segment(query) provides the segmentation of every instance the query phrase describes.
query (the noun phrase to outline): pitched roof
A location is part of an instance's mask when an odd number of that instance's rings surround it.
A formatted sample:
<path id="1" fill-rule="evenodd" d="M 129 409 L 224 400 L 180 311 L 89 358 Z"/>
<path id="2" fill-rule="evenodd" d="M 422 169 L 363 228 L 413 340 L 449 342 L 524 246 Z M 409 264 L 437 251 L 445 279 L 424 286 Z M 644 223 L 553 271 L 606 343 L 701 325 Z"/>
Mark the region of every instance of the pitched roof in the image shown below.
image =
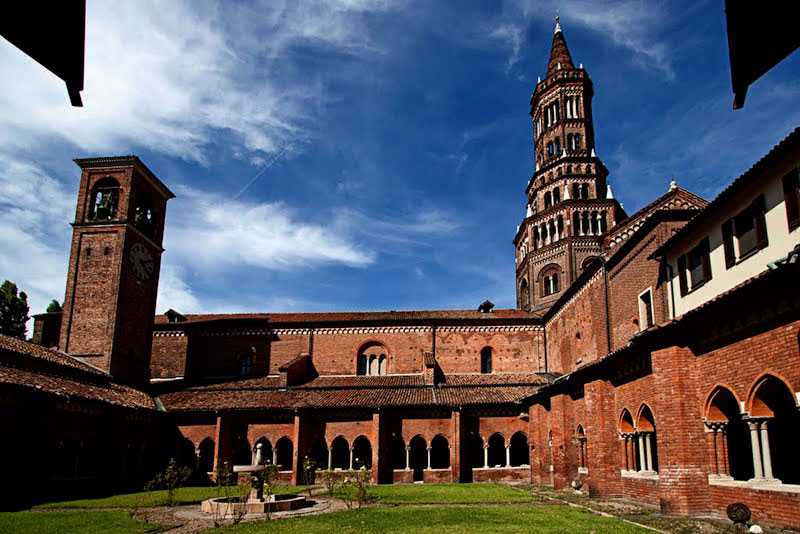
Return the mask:
<path id="1" fill-rule="evenodd" d="M 535 319 L 540 316 L 534 313 L 515 309 L 496 309 L 490 312 L 482 312 L 475 310 L 412 310 L 390 311 L 362 311 L 255 313 L 201 314 L 184 314 L 185 320 L 181 324 L 217 321 L 264 321 L 273 324 L 326 323 L 358 322 L 379 321 L 381 322 L 429 320 L 476 320 L 487 321 L 509 319 Z M 170 324 L 169 319 L 164 315 L 157 315 L 155 319 L 155 325 Z"/>
<path id="2" fill-rule="evenodd" d="M 474 405 L 499 405 L 515 403 L 532 394 L 540 387 L 550 382 L 552 377 L 535 373 L 511 373 L 490 375 L 449 375 L 443 384 L 435 386 L 425 385 L 423 375 L 345 376 L 320 376 L 300 386 L 280 389 L 278 377 L 270 376 L 190 387 L 160 395 L 159 399 L 168 411 L 201 411 L 267 409 L 328 408 L 428 407 L 433 406 L 451 407 Z"/>
<path id="3" fill-rule="evenodd" d="M 730 200 L 765 176 L 763 174 L 768 166 L 772 164 L 792 150 L 796 150 L 800 145 L 800 127 L 797 127 L 777 144 L 764 156 L 737 178 L 727 187 L 695 217 L 675 234 L 653 253 L 654 257 L 663 256 L 670 248 L 704 224 L 718 215 L 720 211 L 724 209 Z"/>
<path id="4" fill-rule="evenodd" d="M 45 348 L 35 344 L 6 336 L 0 335 L 0 384 L 33 393 L 50 395 L 62 398 L 102 402 L 128 408 L 155 409 L 155 403 L 147 393 L 113 382 L 107 374 L 100 370 L 61 352 Z"/>
<path id="5" fill-rule="evenodd" d="M 560 67 L 562 69 L 574 69 L 574 65 L 562 30 L 559 22 L 557 21 L 553 37 L 547 70 L 548 77 Z"/>

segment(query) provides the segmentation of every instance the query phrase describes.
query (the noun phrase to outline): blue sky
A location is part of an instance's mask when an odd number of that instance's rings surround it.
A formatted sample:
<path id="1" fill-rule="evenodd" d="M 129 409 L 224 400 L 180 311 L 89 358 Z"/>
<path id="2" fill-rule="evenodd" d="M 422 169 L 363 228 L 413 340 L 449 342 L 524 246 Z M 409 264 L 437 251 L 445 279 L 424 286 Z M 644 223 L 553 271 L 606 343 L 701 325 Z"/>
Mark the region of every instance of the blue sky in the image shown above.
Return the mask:
<path id="1" fill-rule="evenodd" d="M 343 0 L 327 2 L 88 2 L 87 70 L 83 109 L 69 108 L 64 85 L 2 39 L 0 46 L 0 249 L 0 277 L 14 280 L 31 295 L 32 311 L 39 312 L 51 298 L 62 299 L 78 174 L 71 158 L 95 155 L 137 153 L 179 196 L 169 204 L 158 311 L 173 307 L 184 312 L 473 308 L 487 296 L 502 308 L 514 306 L 514 252 L 511 240 L 525 210 L 524 188 L 533 168 L 528 102 L 538 76 L 544 75 L 556 11 L 560 16 L 574 61 L 585 65 L 595 85 L 594 114 L 598 155 L 607 164 L 614 193 L 630 214 L 665 191 L 672 175 L 685 187 L 709 199 L 800 123 L 800 57 L 795 53 L 751 88 L 745 109 L 733 112 L 722 2 L 567 1 L 450 2 Z"/>

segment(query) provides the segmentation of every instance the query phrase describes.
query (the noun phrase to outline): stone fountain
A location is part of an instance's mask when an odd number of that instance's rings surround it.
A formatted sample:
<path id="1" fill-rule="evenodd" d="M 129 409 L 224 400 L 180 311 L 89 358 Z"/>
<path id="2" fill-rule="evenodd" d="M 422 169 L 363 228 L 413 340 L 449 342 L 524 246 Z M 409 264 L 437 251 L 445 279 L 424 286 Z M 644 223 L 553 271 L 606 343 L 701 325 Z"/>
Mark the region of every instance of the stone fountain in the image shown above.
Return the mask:
<path id="1" fill-rule="evenodd" d="M 250 474 L 251 490 L 245 501 L 238 497 L 214 498 L 203 501 L 200 508 L 203 512 L 220 516 L 232 516 L 257 513 L 277 512 L 294 510 L 307 506 L 306 496 L 294 494 L 271 495 L 265 498 L 263 494 L 265 465 L 262 464 L 261 446 L 260 442 L 257 446 L 253 465 L 233 466 L 233 473 L 246 473 Z"/>

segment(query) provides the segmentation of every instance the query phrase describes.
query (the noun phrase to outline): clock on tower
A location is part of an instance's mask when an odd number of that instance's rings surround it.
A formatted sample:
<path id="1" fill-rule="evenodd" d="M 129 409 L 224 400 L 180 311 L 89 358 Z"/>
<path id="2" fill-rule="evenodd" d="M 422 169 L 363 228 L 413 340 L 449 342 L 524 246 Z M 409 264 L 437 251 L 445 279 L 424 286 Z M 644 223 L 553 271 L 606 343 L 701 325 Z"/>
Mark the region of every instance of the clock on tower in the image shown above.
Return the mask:
<path id="1" fill-rule="evenodd" d="M 80 159 L 74 161 L 82 169 L 73 233 L 59 348 L 106 371 L 118 381 L 139 386 L 148 381 L 152 338 L 152 329 L 157 293 L 166 205 L 174 195 L 137 156 L 122 156 Z"/>

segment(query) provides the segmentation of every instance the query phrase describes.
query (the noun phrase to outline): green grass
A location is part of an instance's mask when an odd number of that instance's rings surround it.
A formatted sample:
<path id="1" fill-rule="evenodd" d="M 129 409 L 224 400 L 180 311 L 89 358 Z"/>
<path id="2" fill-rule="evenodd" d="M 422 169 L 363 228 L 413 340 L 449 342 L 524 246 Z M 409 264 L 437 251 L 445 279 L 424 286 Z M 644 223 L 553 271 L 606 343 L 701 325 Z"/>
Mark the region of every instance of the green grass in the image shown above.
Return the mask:
<path id="1" fill-rule="evenodd" d="M 334 532 L 341 534 L 397 533 L 438 534 L 448 532 L 488 534 L 497 532 L 510 533 L 574 533 L 578 532 L 629 533 L 644 533 L 649 532 L 614 518 L 603 517 L 570 507 L 554 505 L 505 505 L 507 506 L 431 507 L 403 506 L 399 507 L 375 507 L 278 521 L 245 523 L 213 531 L 228 534 L 242 534 L 266 532 L 280 534 L 320 534 Z"/>
<path id="2" fill-rule="evenodd" d="M 158 526 L 144 523 L 133 519 L 127 511 L 94 511 L 90 512 L 72 511 L 32 512 L 22 512 L 0 513 L 0 533 L 29 534 L 37 533 L 58 534 L 66 533 L 73 534 L 139 534 L 151 532 L 157 532 L 162 529 Z"/>
<path id="3" fill-rule="evenodd" d="M 123 508 L 129 509 L 162 506 L 167 504 L 167 490 L 158 490 L 116 495 L 99 498 L 74 500 L 46 503 L 35 506 L 33 510 L 72 509 Z M 220 488 L 213 486 L 209 487 L 185 487 L 176 489 L 175 504 L 188 504 L 197 503 L 209 498 L 223 496 L 224 494 Z M 274 493 L 292 493 L 304 491 L 306 487 L 290 486 L 277 486 Z"/>
<path id="4" fill-rule="evenodd" d="M 530 502 L 532 498 L 529 491 L 500 484 L 400 484 L 396 485 L 381 485 L 368 487 L 368 494 L 371 499 L 375 499 L 384 504 L 489 504 Z"/>

